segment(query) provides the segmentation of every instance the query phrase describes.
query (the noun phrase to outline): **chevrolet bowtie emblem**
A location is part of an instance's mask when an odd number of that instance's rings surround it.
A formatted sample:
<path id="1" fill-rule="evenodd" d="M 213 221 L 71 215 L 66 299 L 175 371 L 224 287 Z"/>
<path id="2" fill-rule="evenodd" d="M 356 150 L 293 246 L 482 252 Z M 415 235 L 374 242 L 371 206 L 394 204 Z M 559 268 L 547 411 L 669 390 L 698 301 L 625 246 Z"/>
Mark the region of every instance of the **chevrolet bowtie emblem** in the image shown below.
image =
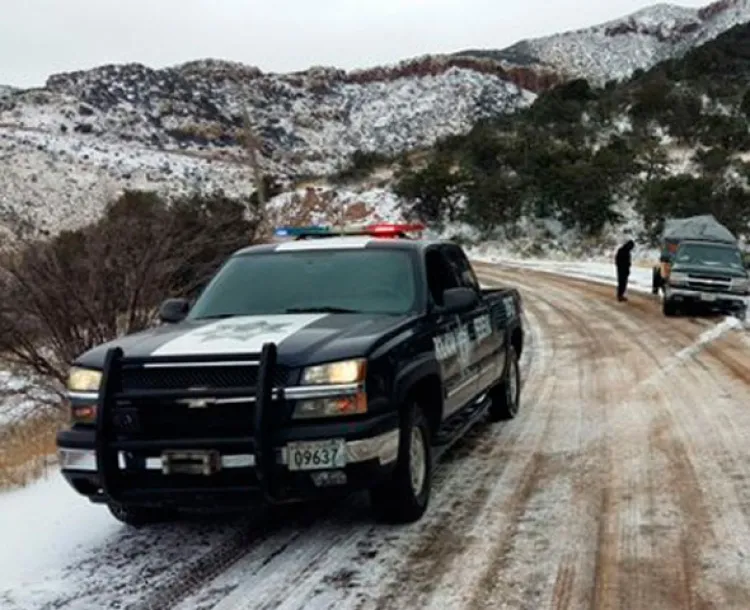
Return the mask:
<path id="1" fill-rule="evenodd" d="M 189 408 L 206 408 L 211 405 L 215 404 L 216 400 L 215 398 L 196 398 L 192 399 L 188 398 L 177 401 L 182 404 L 186 404 Z M 187 391 L 192 392 L 206 391 L 210 388 L 203 386 L 196 386 L 187 388 Z"/>
<path id="2" fill-rule="evenodd" d="M 186 401 L 188 408 L 206 408 L 215 401 L 211 399 L 190 399 Z"/>

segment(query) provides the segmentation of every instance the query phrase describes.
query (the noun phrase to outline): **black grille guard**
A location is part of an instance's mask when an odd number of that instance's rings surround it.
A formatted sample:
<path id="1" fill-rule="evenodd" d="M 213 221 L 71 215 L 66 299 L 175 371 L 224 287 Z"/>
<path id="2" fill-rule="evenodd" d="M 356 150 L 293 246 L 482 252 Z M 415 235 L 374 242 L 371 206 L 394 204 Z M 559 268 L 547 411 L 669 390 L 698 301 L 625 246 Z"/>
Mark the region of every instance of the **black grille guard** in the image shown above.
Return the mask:
<path id="1" fill-rule="evenodd" d="M 113 445 L 114 435 L 113 412 L 118 401 L 129 400 L 166 399 L 255 397 L 254 446 L 257 478 L 263 494 L 268 501 L 274 502 L 276 498 L 273 475 L 275 466 L 274 433 L 278 426 L 279 410 L 272 408 L 272 400 L 283 400 L 283 388 L 273 388 L 274 377 L 277 364 L 277 349 L 275 344 L 269 342 L 263 346 L 261 353 L 215 357 L 209 359 L 213 363 L 229 362 L 245 362 L 249 365 L 259 367 L 256 385 L 252 387 L 163 390 L 165 389 L 128 391 L 123 390 L 122 375 L 124 367 L 166 364 L 174 365 L 206 362 L 206 356 L 135 358 L 125 358 L 123 350 L 118 347 L 110 348 L 106 355 L 98 397 L 95 447 L 97 468 L 101 486 L 105 495 L 114 501 L 121 499 L 123 490 L 118 460 L 118 450 Z"/>

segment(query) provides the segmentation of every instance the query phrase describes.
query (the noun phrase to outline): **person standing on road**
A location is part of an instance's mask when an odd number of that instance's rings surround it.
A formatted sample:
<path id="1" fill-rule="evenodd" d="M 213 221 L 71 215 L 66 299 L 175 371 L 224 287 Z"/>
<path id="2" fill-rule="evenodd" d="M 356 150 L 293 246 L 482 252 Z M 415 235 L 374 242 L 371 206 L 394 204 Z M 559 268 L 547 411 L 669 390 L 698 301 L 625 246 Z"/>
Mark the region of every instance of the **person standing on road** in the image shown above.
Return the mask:
<path id="1" fill-rule="evenodd" d="M 617 297 L 618 301 L 627 301 L 625 294 L 630 273 L 631 263 L 631 254 L 635 245 L 633 240 L 629 240 L 617 250 L 615 258 L 615 263 L 617 274 Z"/>

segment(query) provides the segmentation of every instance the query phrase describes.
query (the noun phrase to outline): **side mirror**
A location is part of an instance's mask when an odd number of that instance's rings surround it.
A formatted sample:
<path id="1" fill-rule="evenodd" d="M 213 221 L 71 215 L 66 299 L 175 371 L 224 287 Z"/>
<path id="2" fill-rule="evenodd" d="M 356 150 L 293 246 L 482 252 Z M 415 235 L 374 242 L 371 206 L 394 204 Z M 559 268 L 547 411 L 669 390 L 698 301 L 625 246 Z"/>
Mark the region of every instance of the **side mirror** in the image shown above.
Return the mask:
<path id="1" fill-rule="evenodd" d="M 164 301 L 161 305 L 159 311 L 159 317 L 162 322 L 167 323 L 177 323 L 183 320 L 188 314 L 190 307 L 189 301 L 187 299 L 179 298 L 172 298 Z"/>
<path id="2" fill-rule="evenodd" d="M 446 289 L 443 294 L 443 298 L 444 304 L 442 308 L 443 312 L 448 313 L 457 313 L 470 310 L 478 304 L 479 298 L 476 292 L 470 288 L 462 287 Z"/>

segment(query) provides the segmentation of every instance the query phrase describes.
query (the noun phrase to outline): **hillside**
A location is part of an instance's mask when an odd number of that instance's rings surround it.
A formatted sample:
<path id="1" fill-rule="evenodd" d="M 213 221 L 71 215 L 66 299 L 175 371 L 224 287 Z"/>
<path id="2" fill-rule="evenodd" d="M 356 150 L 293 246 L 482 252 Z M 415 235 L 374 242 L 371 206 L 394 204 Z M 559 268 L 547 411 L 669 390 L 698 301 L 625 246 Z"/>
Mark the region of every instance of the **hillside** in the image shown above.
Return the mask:
<path id="1" fill-rule="evenodd" d="M 454 54 L 460 57 L 480 57 L 502 61 L 504 65 L 531 68 L 543 67 L 559 74 L 562 79 L 585 78 L 593 85 L 603 86 L 608 80 L 628 78 L 637 69 L 648 69 L 662 61 L 682 55 L 691 49 L 706 43 L 736 25 L 750 21 L 750 0 L 720 0 L 699 9 L 669 4 L 658 4 L 638 11 L 630 15 L 588 28 L 520 42 L 501 50 L 465 50 Z"/>
<path id="2" fill-rule="evenodd" d="M 91 71 L 52 76 L 44 89 L 18 92 L 0 105 L 0 147 L 4 168 L 0 180 L 6 209 L 26 205 L 39 222 L 55 228 L 96 216 L 106 193 L 122 187 L 179 190 L 209 190 L 221 187 L 231 194 L 248 191 L 248 173 L 242 148 L 242 111 L 245 104 L 263 142 L 264 168 L 271 173 L 288 177 L 329 174 L 344 166 L 349 156 L 358 149 L 392 154 L 433 143 L 438 136 L 464 132 L 481 117 L 510 111 L 529 104 L 535 96 L 498 75 L 436 63 L 422 75 L 356 81 L 355 77 L 334 69 L 313 69 L 301 74 L 267 75 L 246 66 L 208 60 L 154 71 L 141 65 L 105 66 Z M 51 199 L 55 200 L 53 215 L 45 216 Z"/>
<path id="3" fill-rule="evenodd" d="M 261 166 L 288 188 L 301 183 L 320 184 L 326 176 L 349 169 L 354 153 L 370 155 L 369 169 L 382 167 L 378 180 L 346 189 L 330 202 L 367 200 L 370 213 L 385 201 L 392 212 L 396 201 L 386 188 L 390 181 L 388 167 L 402 152 L 425 149 L 444 137 L 465 134 L 478 122 L 527 108 L 541 93 L 581 72 L 590 75 L 593 82 L 618 78 L 635 68 L 647 68 L 660 58 L 678 56 L 693 45 L 713 37 L 732 24 L 750 19 L 749 0 L 724 0 L 698 11 L 660 4 L 608 24 L 521 43 L 499 52 L 475 52 L 483 57 L 453 56 L 424 56 L 388 66 L 348 72 L 332 68 L 314 68 L 294 74 L 265 74 L 251 66 L 211 59 L 158 70 L 137 64 L 102 66 L 93 70 L 53 75 L 41 89 L 0 91 L 0 227 L 24 220 L 46 233 L 79 226 L 100 217 L 104 204 L 125 189 L 154 190 L 172 195 L 220 190 L 236 197 L 253 190 L 243 145 L 243 108 L 247 108 L 255 130 L 262 139 Z M 283 209 L 291 194 L 277 201 L 275 209 Z"/>
<path id="4" fill-rule="evenodd" d="M 744 238 L 750 237 L 750 130 L 750 23 L 738 26 L 681 57 L 663 62 L 621 84 L 592 89 L 585 80 L 575 80 L 544 93 L 526 110 L 479 124 L 468 135 L 440 141 L 420 165 L 402 168 L 394 190 L 408 200 L 412 213 L 431 222 L 464 222 L 485 239 L 499 238 L 529 253 L 609 249 L 627 234 L 646 244 L 654 240 L 665 217 L 710 212 Z"/>

